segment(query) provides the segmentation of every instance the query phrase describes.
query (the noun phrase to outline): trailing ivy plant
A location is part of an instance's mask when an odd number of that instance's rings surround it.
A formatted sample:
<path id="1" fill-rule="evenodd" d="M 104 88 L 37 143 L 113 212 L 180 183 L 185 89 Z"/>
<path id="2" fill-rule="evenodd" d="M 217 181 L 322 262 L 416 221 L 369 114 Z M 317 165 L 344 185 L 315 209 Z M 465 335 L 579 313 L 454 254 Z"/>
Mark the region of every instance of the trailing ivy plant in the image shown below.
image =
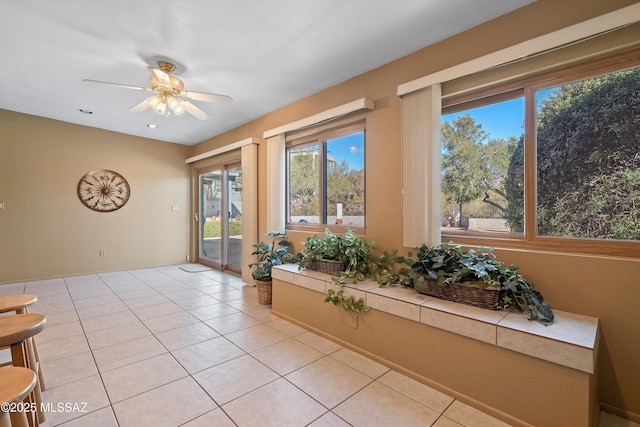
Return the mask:
<path id="1" fill-rule="evenodd" d="M 397 255 L 396 251 L 386 255 L 386 260 L 398 266 L 394 274 L 390 268 L 383 279 L 378 281 L 382 286 L 393 285 L 421 289 L 426 280 L 432 279 L 440 286 L 447 286 L 452 283 L 472 283 L 477 286 L 500 289 L 502 293 L 498 306 L 501 310 L 513 308 L 528 314 L 528 318 L 545 325 L 553 324 L 554 316 L 552 308 L 543 298 L 540 292 L 518 272 L 518 267 L 514 265 L 507 266 L 496 259 L 492 248 L 481 248 L 464 251 L 458 246 L 451 243 L 443 243 L 434 247 L 424 245 L 416 249 L 416 258 L 411 251 L 406 257 Z"/>
<path id="2" fill-rule="evenodd" d="M 535 285 L 528 282 L 523 276 L 519 274 L 518 269 L 515 265 L 511 265 L 503 270 L 503 280 L 501 284 L 503 295 L 499 304 L 500 308 L 506 309 L 513 306 L 520 311 L 528 314 L 528 319 L 536 321 L 544 325 L 549 325 L 553 323 L 554 319 L 554 314 L 552 308 L 549 303 L 545 301 L 541 293 L 535 289 Z"/>
<path id="3" fill-rule="evenodd" d="M 311 263 L 323 259 L 343 262 L 344 268 L 339 277 L 332 277 L 332 281 L 342 288 L 347 282 L 356 283 L 367 277 L 377 278 L 391 274 L 391 263 L 387 257 L 382 262 L 378 261 L 372 253 L 374 243 L 366 241 L 355 235 L 352 229 L 347 228 L 344 235 L 335 234 L 326 228 L 324 237 L 309 236 L 303 244 L 304 248 L 298 255 L 299 261 L 299 268 L 308 268 Z M 357 316 L 361 313 L 369 310 L 362 298 L 358 299 L 346 294 L 342 289 L 337 290 L 331 289 L 326 292 L 325 301 L 340 306 L 345 310 Z"/>
<path id="4" fill-rule="evenodd" d="M 404 287 L 413 288 L 416 282 L 421 283 L 428 278 L 435 280 L 438 285 L 445 286 L 450 283 L 450 279 L 456 268 L 460 259 L 464 253 L 459 247 L 450 243 L 442 243 L 435 247 L 430 247 L 425 244 L 416 249 L 415 259 L 412 251 L 408 252 L 407 256 L 397 255 L 396 249 L 390 254 L 385 253 L 389 263 L 400 265 L 396 273 L 390 273 L 388 281 L 379 281 L 381 286 L 392 285 L 400 285 Z"/>
<path id="5" fill-rule="evenodd" d="M 324 237 L 309 236 L 303 244 L 304 248 L 299 255 L 299 268 L 306 268 L 314 261 L 323 259 L 343 262 L 344 268 L 339 277 L 332 278 L 335 284 L 356 283 L 362 280 L 367 276 L 375 276 L 380 269 L 379 265 L 371 252 L 373 247 L 373 242 L 367 242 L 354 234 L 353 230 L 348 227 L 344 235 L 333 234 L 327 227 Z"/>
<path id="6" fill-rule="evenodd" d="M 337 306 L 339 305 L 348 313 L 350 313 L 357 317 L 359 316 L 361 312 L 366 312 L 371 309 L 367 306 L 362 298 L 355 299 L 352 295 L 348 295 L 341 289 L 339 290 L 329 289 L 326 294 L 324 302 L 329 302 Z"/>

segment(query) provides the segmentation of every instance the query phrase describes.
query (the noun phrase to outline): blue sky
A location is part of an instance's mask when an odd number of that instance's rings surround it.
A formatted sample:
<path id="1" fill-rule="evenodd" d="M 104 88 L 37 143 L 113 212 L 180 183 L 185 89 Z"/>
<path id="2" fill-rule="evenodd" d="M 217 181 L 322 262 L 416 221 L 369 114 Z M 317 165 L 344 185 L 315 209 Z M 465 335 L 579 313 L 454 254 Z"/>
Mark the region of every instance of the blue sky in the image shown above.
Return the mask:
<path id="1" fill-rule="evenodd" d="M 524 98 L 517 98 L 512 100 L 497 103 L 442 116 L 442 121 L 451 121 L 461 115 L 470 114 L 478 123 L 482 124 L 482 128 L 489 134 L 489 138 L 497 138 L 506 139 L 510 136 L 518 137 L 523 133 L 524 119 Z M 363 133 L 358 133 L 329 141 L 328 149 L 338 162 L 345 158 L 353 169 L 362 169 L 364 164 L 364 144 Z M 538 105 L 552 93 L 556 88 L 551 88 L 537 92 Z"/>
<path id="2" fill-rule="evenodd" d="M 329 140 L 327 148 L 330 154 L 339 162 L 344 158 L 350 164 L 350 168 L 357 170 L 363 169 L 364 165 L 364 135 L 363 131 L 358 133 L 335 139 Z"/>
<path id="3" fill-rule="evenodd" d="M 480 107 L 451 114 L 442 116 L 442 122 L 451 121 L 462 115 L 468 114 L 475 119 L 476 123 L 482 124 L 483 130 L 489 134 L 489 138 L 497 138 L 506 139 L 510 136 L 518 137 L 523 133 L 524 119 L 524 98 L 516 98 L 516 99 Z"/>
<path id="4" fill-rule="evenodd" d="M 442 122 L 451 121 L 464 114 L 469 114 L 478 123 L 482 124 L 483 130 L 489 134 L 489 138 L 500 139 L 506 139 L 510 136 L 518 137 L 522 134 L 524 127 L 524 98 L 517 98 L 512 100 L 501 102 L 442 116 Z M 537 91 L 536 95 L 538 109 L 542 102 L 548 98 L 559 87 L 552 87 L 550 88 Z"/>

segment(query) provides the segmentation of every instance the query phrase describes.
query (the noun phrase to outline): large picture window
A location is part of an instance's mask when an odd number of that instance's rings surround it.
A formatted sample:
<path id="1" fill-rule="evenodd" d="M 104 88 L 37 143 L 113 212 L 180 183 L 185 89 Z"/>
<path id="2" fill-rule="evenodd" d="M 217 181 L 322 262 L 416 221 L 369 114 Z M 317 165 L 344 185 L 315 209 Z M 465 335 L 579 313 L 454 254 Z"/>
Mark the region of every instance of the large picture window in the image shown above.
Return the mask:
<path id="1" fill-rule="evenodd" d="M 536 198 L 537 235 L 543 236 L 640 241 L 640 67 L 535 90 L 537 187 Z"/>
<path id="2" fill-rule="evenodd" d="M 484 233 L 489 232 L 503 234 L 521 234 L 523 230 L 522 224 L 524 213 L 522 199 L 524 176 L 524 154 L 521 143 L 524 137 L 524 98 L 519 90 L 512 99 L 504 100 L 481 106 L 447 114 L 442 116 L 441 191 L 442 196 L 441 209 L 443 230 L 452 229 Z"/>
<path id="3" fill-rule="evenodd" d="M 342 225 L 354 228 L 362 228 L 365 224 L 365 153 L 365 135 L 364 122 L 293 140 L 287 143 L 286 155 L 287 163 L 287 222 L 289 226 L 298 225 Z"/>
<path id="4" fill-rule="evenodd" d="M 640 69 L 637 56 L 628 55 L 627 59 L 601 60 L 522 79 L 519 85 L 513 82 L 453 100 L 443 100 L 442 125 L 441 179 L 442 199 L 441 209 L 443 238 L 463 242 L 467 239 L 507 239 L 549 248 L 569 244 L 583 252 L 625 254 L 625 248 L 636 248 L 640 240 L 640 89 Z"/>

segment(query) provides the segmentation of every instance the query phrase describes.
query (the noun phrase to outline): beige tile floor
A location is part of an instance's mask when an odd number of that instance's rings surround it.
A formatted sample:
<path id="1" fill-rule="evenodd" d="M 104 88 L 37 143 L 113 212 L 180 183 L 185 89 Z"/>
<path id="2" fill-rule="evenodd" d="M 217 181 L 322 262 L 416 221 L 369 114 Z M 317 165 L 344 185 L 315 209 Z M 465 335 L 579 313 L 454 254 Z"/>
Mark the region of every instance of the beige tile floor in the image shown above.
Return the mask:
<path id="1" fill-rule="evenodd" d="M 183 426 L 383 426 L 488 427 L 506 424 L 452 398 L 356 353 L 271 314 L 270 307 L 257 304 L 256 290 L 233 275 L 211 270 L 187 272 L 176 266 L 162 267 L 12 284 L 0 286 L 0 294 L 34 293 L 40 299 L 31 311 L 47 315 L 47 328 L 36 337 L 47 386 L 43 398 L 49 409 L 42 427 Z M 601 427 L 639 426 L 602 412 Z"/>

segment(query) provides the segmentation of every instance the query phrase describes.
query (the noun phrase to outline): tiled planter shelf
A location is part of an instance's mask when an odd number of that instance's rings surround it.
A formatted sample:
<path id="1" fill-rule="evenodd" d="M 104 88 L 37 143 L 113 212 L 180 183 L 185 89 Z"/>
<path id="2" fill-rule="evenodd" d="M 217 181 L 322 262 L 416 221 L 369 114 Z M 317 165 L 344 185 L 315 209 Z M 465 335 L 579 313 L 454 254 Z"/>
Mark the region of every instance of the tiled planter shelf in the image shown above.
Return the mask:
<path id="1" fill-rule="evenodd" d="M 562 425 L 590 425 L 594 418 L 592 412 L 598 409 L 594 374 L 599 338 L 599 321 L 595 318 L 555 310 L 555 324 L 546 327 L 528 320 L 525 314 L 515 311 L 492 311 L 442 300 L 417 293 L 413 290 L 396 287 L 381 288 L 375 281 L 366 280 L 356 284 L 345 285 L 344 290 L 356 298 L 363 298 L 371 311 L 360 316 L 361 330 L 343 332 L 350 317 L 342 315 L 342 326 L 334 324 L 323 327 L 324 320 L 292 307 L 286 300 L 285 292 L 292 293 L 297 287 L 309 301 L 316 299 L 308 291 L 324 294 L 327 289 L 335 287 L 329 275 L 313 271 L 299 270 L 297 265 L 284 265 L 273 268 L 274 290 L 274 312 L 313 329 L 375 357 L 375 344 L 368 345 L 366 341 L 380 339 L 384 336 L 383 325 L 396 322 L 402 330 L 397 330 L 397 334 L 419 334 L 414 339 L 416 343 L 436 335 L 444 340 L 453 340 L 469 352 L 487 352 L 489 359 L 513 361 L 514 367 L 503 366 L 505 372 L 520 369 L 518 363 L 532 370 L 526 374 L 531 377 L 540 368 L 540 375 L 550 375 L 551 370 L 557 370 L 563 374 L 554 374 L 552 387 L 577 387 L 576 394 L 586 402 L 577 403 L 576 410 L 585 412 L 577 419 Z M 516 408 L 513 412 L 498 407 L 500 413 L 505 412 L 507 421 L 516 422 L 525 419 Z M 393 317 L 376 316 L 386 319 L 386 323 L 374 324 L 374 319 L 368 320 L 377 310 Z M 495 408 L 497 404 L 473 397 L 481 406 L 486 405 Z M 400 368 L 415 371 L 413 366 L 405 367 L 402 362 L 391 360 L 391 365 L 398 363 Z M 323 302 L 322 295 L 317 295 L 319 303 L 341 312 L 343 311 Z M 524 422 L 539 425 L 544 420 L 531 418 Z M 529 396 L 526 385 L 514 388 Z M 474 355 L 469 353 L 469 363 L 474 364 Z M 390 357 L 383 354 L 380 359 L 387 362 Z M 540 411 L 553 409 L 544 404 Z M 420 324 L 437 329 L 421 329 Z M 418 376 L 428 377 L 428 373 L 418 372 Z M 390 340 L 394 332 L 388 332 Z M 532 408 L 537 405 L 527 402 Z M 308 306 L 307 311 L 316 309 Z M 467 365 L 471 372 L 477 372 Z M 325 310 L 321 305 L 317 310 Z M 475 390 L 471 384 L 468 389 Z"/>

